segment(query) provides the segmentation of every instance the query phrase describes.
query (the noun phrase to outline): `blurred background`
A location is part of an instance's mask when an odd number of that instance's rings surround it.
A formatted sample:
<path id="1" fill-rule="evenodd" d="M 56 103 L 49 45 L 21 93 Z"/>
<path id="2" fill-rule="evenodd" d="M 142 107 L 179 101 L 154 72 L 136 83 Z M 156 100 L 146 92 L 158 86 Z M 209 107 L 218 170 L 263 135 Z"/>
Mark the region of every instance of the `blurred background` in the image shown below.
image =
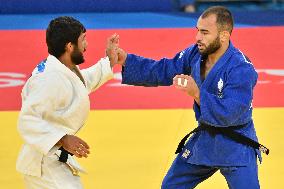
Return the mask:
<path id="1" fill-rule="evenodd" d="M 85 55 L 86 62 L 80 68 L 86 68 L 96 63 L 100 58 L 105 56 L 105 50 L 106 38 L 115 33 L 120 34 L 120 46 L 128 52 L 156 59 L 164 57 L 172 57 L 195 42 L 196 22 L 202 11 L 213 5 L 220 5 L 227 6 L 233 13 L 235 21 L 235 28 L 232 35 L 232 43 L 251 59 L 259 75 L 258 83 L 255 90 L 253 103 L 255 126 L 260 142 L 270 148 L 272 154 L 263 157 L 263 163 L 259 165 L 259 178 L 262 189 L 283 188 L 284 167 L 282 162 L 284 154 L 283 149 L 284 143 L 281 139 L 284 135 L 284 100 L 283 96 L 284 88 L 284 2 L 280 0 L 159 0 L 6 0 L 0 0 L 0 125 L 1 129 L 0 138 L 0 178 L 1 188 L 13 189 L 24 188 L 22 177 L 15 169 L 15 163 L 20 148 L 23 142 L 17 131 L 17 119 L 21 106 L 21 89 L 36 65 L 48 55 L 45 40 L 45 30 L 50 20 L 58 16 L 65 15 L 73 16 L 82 22 L 87 28 L 87 38 L 89 45 Z M 193 99 L 171 87 L 163 87 L 147 88 L 121 85 L 121 67 L 114 67 L 115 77 L 90 96 L 92 110 L 84 128 L 78 133 L 91 147 L 91 155 L 86 159 L 80 159 L 80 163 L 87 169 L 88 174 L 81 175 L 85 188 L 90 189 L 159 189 L 166 172 L 175 156 L 174 152 L 179 141 L 186 133 L 196 127 L 192 106 Z M 210 188 L 214 189 L 228 188 L 225 180 L 219 172 L 201 184 L 196 188 L 203 189 Z"/>

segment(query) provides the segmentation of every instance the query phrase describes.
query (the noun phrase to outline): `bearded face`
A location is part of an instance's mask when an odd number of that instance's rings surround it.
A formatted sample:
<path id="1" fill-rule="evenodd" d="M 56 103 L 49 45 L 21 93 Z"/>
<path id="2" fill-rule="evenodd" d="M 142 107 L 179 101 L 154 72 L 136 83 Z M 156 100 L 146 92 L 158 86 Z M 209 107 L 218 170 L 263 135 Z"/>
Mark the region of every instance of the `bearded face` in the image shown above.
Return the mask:
<path id="1" fill-rule="evenodd" d="M 73 52 L 71 54 L 71 59 L 74 64 L 77 65 L 84 63 L 85 60 L 83 54 L 79 49 L 77 45 L 75 45 L 74 48 Z"/>
<path id="2" fill-rule="evenodd" d="M 199 51 L 202 56 L 207 56 L 214 53 L 221 47 L 220 36 L 218 35 L 212 42 L 206 45 L 207 44 L 202 43 L 199 41 L 197 41 Z"/>

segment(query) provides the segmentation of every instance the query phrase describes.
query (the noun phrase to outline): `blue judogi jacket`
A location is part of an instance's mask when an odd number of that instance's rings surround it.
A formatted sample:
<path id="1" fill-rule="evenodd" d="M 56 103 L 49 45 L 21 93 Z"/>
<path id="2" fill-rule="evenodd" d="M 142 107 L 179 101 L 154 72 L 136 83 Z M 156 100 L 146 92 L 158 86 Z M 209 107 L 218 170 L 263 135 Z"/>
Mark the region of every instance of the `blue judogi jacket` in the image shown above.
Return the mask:
<path id="1" fill-rule="evenodd" d="M 122 72 L 122 83 L 125 84 L 143 86 L 163 86 L 172 85 L 174 76 L 180 74 L 192 75 L 200 90 L 200 107 L 195 101 L 193 107 L 196 119 L 200 123 L 205 123 L 215 127 L 224 127 L 242 125 L 246 125 L 240 129 L 235 130 L 257 142 L 257 138 L 252 118 L 252 109 L 253 89 L 257 82 L 258 75 L 249 59 L 230 42 L 228 49 L 213 67 L 203 82 L 200 73 L 200 68 L 204 61 L 198 49 L 196 44 L 178 53 L 174 58 L 170 59 L 164 58 L 157 61 L 132 54 L 128 54 L 125 65 Z M 245 145 L 236 142 L 227 137 L 220 134 L 213 135 L 204 130 L 196 133 L 190 138 L 185 146 L 184 150 L 189 151 L 189 155 L 185 157 L 187 162 L 198 165 L 217 166 L 245 166 L 252 162 L 255 158 L 256 153 L 261 157 L 259 151 Z"/>

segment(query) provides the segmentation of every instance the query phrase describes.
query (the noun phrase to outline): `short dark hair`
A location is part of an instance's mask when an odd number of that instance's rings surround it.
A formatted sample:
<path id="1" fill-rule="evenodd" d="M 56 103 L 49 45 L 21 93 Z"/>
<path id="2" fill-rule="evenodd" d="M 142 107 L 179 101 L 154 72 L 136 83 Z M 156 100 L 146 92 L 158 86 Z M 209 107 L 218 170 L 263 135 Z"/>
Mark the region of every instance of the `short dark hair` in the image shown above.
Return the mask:
<path id="1" fill-rule="evenodd" d="M 216 20 L 217 26 L 219 31 L 227 31 L 231 33 L 233 29 L 234 23 L 233 19 L 232 14 L 226 7 L 220 6 L 214 6 L 207 9 L 202 13 L 201 18 L 205 18 L 213 14 L 214 15 L 216 15 Z"/>
<path id="2" fill-rule="evenodd" d="M 86 30 L 82 23 L 72 17 L 65 16 L 61 16 L 51 20 L 46 31 L 46 41 L 48 49 L 48 53 L 58 58 L 65 52 L 65 48 L 66 44 L 70 42 L 73 44 L 78 45 L 78 39 L 81 34 L 86 32 Z"/>

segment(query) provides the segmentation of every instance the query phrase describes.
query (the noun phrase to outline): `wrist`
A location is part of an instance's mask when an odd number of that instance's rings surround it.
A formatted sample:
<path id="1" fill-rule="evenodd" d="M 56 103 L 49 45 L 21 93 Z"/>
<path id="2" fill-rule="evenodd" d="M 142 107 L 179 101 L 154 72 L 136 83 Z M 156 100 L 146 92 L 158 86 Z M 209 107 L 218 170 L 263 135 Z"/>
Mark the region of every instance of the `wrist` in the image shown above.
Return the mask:
<path id="1" fill-rule="evenodd" d="M 125 66 L 127 59 L 128 55 L 124 50 L 123 52 L 119 52 L 118 60 L 118 64 L 122 66 Z"/>
<path id="2" fill-rule="evenodd" d="M 63 136 L 57 143 L 58 145 L 62 146 L 64 143 L 65 138 L 66 139 L 67 134 Z"/>
<path id="3" fill-rule="evenodd" d="M 123 61 L 121 65 L 124 66 L 125 66 L 126 61 L 127 60 Z"/>
<path id="4" fill-rule="evenodd" d="M 194 95 L 194 99 L 199 106 L 200 104 L 200 93 L 199 92 Z"/>

